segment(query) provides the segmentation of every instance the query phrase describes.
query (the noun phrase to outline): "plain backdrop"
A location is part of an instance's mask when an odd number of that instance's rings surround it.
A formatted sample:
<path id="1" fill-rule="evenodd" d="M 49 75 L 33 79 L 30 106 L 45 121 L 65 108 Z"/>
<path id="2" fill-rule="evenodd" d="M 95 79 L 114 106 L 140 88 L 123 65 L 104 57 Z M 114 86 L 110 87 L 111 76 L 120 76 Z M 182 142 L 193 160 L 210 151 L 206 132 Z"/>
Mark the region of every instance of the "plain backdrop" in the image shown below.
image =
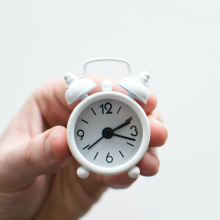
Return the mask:
<path id="1" fill-rule="evenodd" d="M 123 58 L 129 60 L 136 75 L 145 69 L 151 73 L 150 88 L 158 97 L 158 108 L 161 112 L 169 132 L 169 137 L 167 143 L 159 151 L 161 163 L 160 172 L 155 177 L 141 177 L 130 188 L 123 190 L 116 190 L 110 189 L 102 198 L 82 219 L 87 220 L 93 219 L 100 220 L 124 219 L 131 220 L 176 220 L 197 219 L 204 220 L 209 219 L 216 220 L 220 219 L 219 207 L 220 203 L 220 163 L 219 156 L 220 152 L 219 135 L 220 110 L 219 99 L 220 90 L 219 86 L 220 74 L 220 0 L 157 0 L 153 1 L 139 0 L 116 0 L 106 1 L 100 0 L 86 1 L 26 0 L 0 0 L 0 98 L 1 102 L 0 119 L 0 133 L 2 133 L 9 122 L 18 111 L 32 91 L 41 84 L 51 79 L 61 77 L 69 70 L 77 74 L 82 74 L 82 64 L 87 59 L 106 56 Z M 108 63 L 90 64 L 88 74 L 102 74 L 121 79 L 127 76 L 126 68 L 123 64 Z"/>

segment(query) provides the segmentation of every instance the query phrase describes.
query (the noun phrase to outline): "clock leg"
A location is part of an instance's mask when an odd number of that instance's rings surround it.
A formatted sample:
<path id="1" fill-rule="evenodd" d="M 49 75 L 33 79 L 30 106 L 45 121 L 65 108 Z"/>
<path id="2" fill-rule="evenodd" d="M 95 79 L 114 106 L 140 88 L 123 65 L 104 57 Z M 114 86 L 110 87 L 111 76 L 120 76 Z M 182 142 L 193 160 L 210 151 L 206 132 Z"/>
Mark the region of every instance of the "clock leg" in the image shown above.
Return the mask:
<path id="1" fill-rule="evenodd" d="M 77 174 L 79 178 L 84 179 L 88 177 L 89 175 L 89 170 L 85 168 L 82 166 L 77 169 Z"/>
<path id="2" fill-rule="evenodd" d="M 140 173 L 140 169 L 136 166 L 135 166 L 129 170 L 128 171 L 128 175 L 132 178 L 137 178 L 138 177 Z"/>

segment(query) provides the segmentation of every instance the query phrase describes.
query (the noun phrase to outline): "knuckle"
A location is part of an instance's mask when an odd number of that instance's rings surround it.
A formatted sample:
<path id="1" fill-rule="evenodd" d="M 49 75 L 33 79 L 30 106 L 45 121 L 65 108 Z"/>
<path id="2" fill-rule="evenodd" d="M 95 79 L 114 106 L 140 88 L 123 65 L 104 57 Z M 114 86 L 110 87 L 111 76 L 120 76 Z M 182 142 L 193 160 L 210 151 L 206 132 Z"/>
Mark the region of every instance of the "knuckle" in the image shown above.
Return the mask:
<path id="1" fill-rule="evenodd" d="M 24 163 L 26 163 L 24 164 L 28 166 L 26 167 L 32 167 L 32 168 L 34 167 L 33 158 L 33 152 L 32 154 L 34 146 L 34 145 L 32 141 L 30 140 L 25 146 L 23 150 L 23 155 L 22 155 Z"/>
<path id="2" fill-rule="evenodd" d="M 160 112 L 156 109 L 151 113 L 155 116 L 156 119 L 162 123 L 164 123 L 163 118 Z"/>
<path id="3" fill-rule="evenodd" d="M 155 123 L 151 122 L 151 134 L 150 145 L 156 147 L 162 146 L 166 143 L 168 136 L 168 132 L 166 128 L 163 124 L 159 122 L 160 123 Z"/>

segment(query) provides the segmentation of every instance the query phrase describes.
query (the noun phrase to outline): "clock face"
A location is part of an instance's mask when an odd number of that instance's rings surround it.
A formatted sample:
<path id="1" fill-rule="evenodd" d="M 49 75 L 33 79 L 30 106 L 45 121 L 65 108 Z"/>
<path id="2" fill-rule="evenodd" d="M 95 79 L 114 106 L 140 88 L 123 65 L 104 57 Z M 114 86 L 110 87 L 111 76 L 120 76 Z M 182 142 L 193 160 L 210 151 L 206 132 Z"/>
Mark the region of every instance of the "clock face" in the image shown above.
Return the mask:
<path id="1" fill-rule="evenodd" d="M 126 163 L 133 158 L 140 148 L 143 136 L 143 128 L 140 119 L 135 111 L 128 105 L 124 102 L 114 99 L 102 99 L 92 103 L 85 108 L 78 117 L 75 125 L 74 134 L 76 146 L 84 158 L 95 165 L 107 168 L 111 168 L 119 166 Z"/>

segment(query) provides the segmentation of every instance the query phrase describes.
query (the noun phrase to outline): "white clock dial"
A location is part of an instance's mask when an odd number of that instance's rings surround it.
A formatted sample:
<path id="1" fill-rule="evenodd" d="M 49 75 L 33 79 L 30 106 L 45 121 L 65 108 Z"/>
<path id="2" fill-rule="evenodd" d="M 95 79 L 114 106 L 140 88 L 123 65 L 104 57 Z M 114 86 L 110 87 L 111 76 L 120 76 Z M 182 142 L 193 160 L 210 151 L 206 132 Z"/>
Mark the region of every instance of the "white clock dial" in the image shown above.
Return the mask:
<path id="1" fill-rule="evenodd" d="M 103 100 L 96 101 L 86 107 L 79 115 L 75 125 L 74 134 L 76 145 L 79 151 L 85 159 L 94 164 L 101 167 L 110 168 L 116 167 L 126 163 L 133 158 L 138 151 L 142 142 L 143 134 L 143 128 L 139 117 L 135 111 L 128 105 L 124 102 L 114 99 L 101 99 Z"/>

